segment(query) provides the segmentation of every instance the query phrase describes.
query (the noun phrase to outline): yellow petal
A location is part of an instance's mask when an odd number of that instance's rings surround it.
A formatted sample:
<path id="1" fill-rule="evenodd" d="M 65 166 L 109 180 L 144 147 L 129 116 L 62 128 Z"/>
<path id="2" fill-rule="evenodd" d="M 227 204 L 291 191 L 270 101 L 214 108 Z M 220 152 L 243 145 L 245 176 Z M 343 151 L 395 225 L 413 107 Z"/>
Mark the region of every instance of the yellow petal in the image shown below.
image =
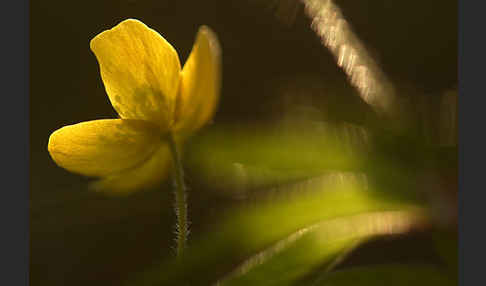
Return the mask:
<path id="1" fill-rule="evenodd" d="M 152 121 L 166 128 L 172 123 L 174 114 L 176 97 L 179 86 L 181 68 L 177 52 L 161 35 L 138 20 L 128 19 L 111 29 L 101 33 L 91 40 L 90 45 L 99 63 L 101 75 L 107 93 L 113 106 L 122 119 L 138 119 Z"/>
<path id="2" fill-rule="evenodd" d="M 147 188 L 153 187 L 160 183 L 167 177 L 171 159 L 167 144 L 160 145 L 159 149 L 146 161 L 143 164 L 116 174 L 111 175 L 95 182 L 90 186 L 95 190 L 115 195 L 122 195 L 129 194 L 135 191 Z"/>
<path id="3" fill-rule="evenodd" d="M 161 144 L 160 133 L 158 126 L 150 122 L 137 120 L 108 119 L 104 120 L 99 120 L 89 121 L 67 126 L 57 130 L 49 137 L 48 150 L 53 160 L 61 167 L 73 172 L 88 176 L 105 176 L 122 171 L 142 163 L 150 158 Z"/>
<path id="4" fill-rule="evenodd" d="M 219 42 L 213 31 L 209 27 L 203 26 L 198 31 L 195 43 L 181 74 L 181 85 L 178 99 L 176 129 L 179 130 L 194 130 L 199 128 L 211 119 L 216 108 L 219 98 L 221 83 L 221 50 Z"/>

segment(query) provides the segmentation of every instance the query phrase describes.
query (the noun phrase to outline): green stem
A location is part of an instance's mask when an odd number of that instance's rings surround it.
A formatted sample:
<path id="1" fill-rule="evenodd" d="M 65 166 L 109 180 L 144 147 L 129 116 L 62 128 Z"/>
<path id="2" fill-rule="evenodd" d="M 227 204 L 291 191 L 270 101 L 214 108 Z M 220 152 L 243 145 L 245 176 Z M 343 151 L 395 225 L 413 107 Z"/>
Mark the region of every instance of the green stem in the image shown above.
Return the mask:
<path id="1" fill-rule="evenodd" d="M 186 244 L 187 237 L 188 231 L 187 210 L 186 193 L 186 187 L 184 183 L 184 177 L 182 164 L 180 154 L 172 132 L 169 136 L 169 144 L 172 155 L 174 166 L 175 188 L 176 186 L 175 195 L 175 208 L 177 220 L 177 224 L 176 228 L 177 234 L 177 256 L 180 257 L 184 251 Z"/>

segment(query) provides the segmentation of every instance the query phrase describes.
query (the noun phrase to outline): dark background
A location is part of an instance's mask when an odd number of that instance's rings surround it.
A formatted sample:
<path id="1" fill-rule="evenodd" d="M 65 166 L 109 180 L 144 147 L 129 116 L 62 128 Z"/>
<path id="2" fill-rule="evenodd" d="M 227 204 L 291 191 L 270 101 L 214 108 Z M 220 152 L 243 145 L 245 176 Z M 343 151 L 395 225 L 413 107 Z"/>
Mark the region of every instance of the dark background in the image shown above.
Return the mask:
<path id="1" fill-rule="evenodd" d="M 125 198 L 113 198 L 89 192 L 86 188 L 87 179 L 70 173 L 56 166 L 47 153 L 47 144 L 50 133 L 63 126 L 88 120 L 117 117 L 103 88 L 97 61 L 89 48 L 89 42 L 94 36 L 128 18 L 137 18 L 162 34 L 177 49 L 182 65 L 188 56 L 198 27 L 203 24 L 210 26 L 219 37 L 223 52 L 223 87 L 219 109 L 214 119 L 215 123 L 245 122 L 278 115 L 280 102 L 288 99 L 280 92 L 290 86 L 314 84 L 326 91 L 339 96 L 339 104 L 347 109 L 329 112 L 331 118 L 359 122 L 362 118 L 363 104 L 330 54 L 310 27 L 310 21 L 303 12 L 302 6 L 291 1 L 228 0 L 224 1 L 146 1 L 125 0 L 121 1 L 31 1 L 30 6 L 30 210 L 30 279 L 32 285 L 112 285 L 128 273 L 138 270 L 172 252 L 172 196 L 168 182 L 158 190 L 139 193 Z M 400 92 L 420 97 L 432 97 L 457 86 L 457 1 L 392 1 L 378 0 L 370 1 L 336 0 L 347 20 Z M 217 215 L 219 206 L 217 198 L 190 193 L 192 228 L 194 234 Z M 414 238 L 413 245 L 426 248 L 427 241 Z M 297 97 L 292 102 L 304 100 Z"/>

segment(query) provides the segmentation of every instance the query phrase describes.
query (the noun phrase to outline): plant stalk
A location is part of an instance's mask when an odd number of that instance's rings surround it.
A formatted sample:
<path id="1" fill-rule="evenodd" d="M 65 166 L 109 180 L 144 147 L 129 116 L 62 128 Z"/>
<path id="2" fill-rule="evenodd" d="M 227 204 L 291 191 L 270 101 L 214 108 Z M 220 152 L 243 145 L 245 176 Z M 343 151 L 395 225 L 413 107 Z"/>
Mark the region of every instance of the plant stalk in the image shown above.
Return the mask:
<path id="1" fill-rule="evenodd" d="M 184 183 L 184 176 L 180 153 L 174 138 L 172 132 L 169 136 L 169 145 L 172 156 L 173 162 L 174 177 L 175 187 L 175 209 L 177 220 L 176 230 L 177 234 L 176 243 L 177 241 L 177 256 L 180 257 L 185 250 L 188 232 L 187 208 L 186 195 L 186 187 Z"/>

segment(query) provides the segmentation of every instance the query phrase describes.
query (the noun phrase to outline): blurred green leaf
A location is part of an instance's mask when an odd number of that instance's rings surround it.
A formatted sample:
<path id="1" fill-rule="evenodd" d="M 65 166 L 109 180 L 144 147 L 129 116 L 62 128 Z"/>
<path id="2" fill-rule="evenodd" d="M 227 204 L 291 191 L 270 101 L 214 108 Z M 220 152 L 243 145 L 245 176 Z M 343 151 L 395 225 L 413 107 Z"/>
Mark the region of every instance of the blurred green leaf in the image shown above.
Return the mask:
<path id="1" fill-rule="evenodd" d="M 394 212 L 373 212 L 345 217 L 326 221 L 317 225 L 299 238 L 286 249 L 283 247 L 289 238 L 280 242 L 273 247 L 256 256 L 242 265 L 219 285 L 292 285 L 298 280 L 324 264 L 328 267 L 333 265 L 333 260 L 339 260 L 339 255 L 371 237 L 388 234 L 406 232 L 412 223 L 416 223 L 421 218 L 416 214 L 409 212 L 392 211 Z"/>
<path id="2" fill-rule="evenodd" d="M 457 283 L 449 278 L 441 269 L 434 265 L 420 264 L 414 264 L 410 265 L 404 264 L 398 264 L 396 265 L 378 265 L 346 269 L 329 273 L 325 275 L 317 282 L 312 286 L 338 286 L 342 285 L 381 286 L 387 286 L 391 285 L 396 286 L 408 286 L 412 285 L 417 286 L 432 286 L 436 285 L 440 286 L 453 285 L 457 285 Z"/>
<path id="3" fill-rule="evenodd" d="M 218 281 L 225 285 L 282 285 L 293 283 L 323 264 L 329 263 L 338 255 L 359 241 L 378 235 L 407 232 L 410 228 L 427 223 L 428 217 L 424 209 L 418 203 L 400 198 L 394 199 L 379 192 L 361 188 L 357 185 L 346 181 L 339 184 L 323 186 L 322 181 L 314 179 L 293 185 L 267 198 L 221 214 L 221 221 L 198 238 L 194 238 L 185 255 L 179 259 L 169 259 L 129 281 L 127 285 L 209 285 Z"/>
<path id="4" fill-rule="evenodd" d="M 338 170 L 343 171 L 361 169 L 366 160 L 370 137 L 366 130 L 358 126 L 347 124 L 336 125 L 312 120 L 291 120 L 275 124 L 238 126 L 220 126 L 209 130 L 192 142 L 189 149 L 188 164 L 200 178 L 213 188 L 226 189 L 242 187 L 265 187 L 319 175 L 326 171 Z"/>

